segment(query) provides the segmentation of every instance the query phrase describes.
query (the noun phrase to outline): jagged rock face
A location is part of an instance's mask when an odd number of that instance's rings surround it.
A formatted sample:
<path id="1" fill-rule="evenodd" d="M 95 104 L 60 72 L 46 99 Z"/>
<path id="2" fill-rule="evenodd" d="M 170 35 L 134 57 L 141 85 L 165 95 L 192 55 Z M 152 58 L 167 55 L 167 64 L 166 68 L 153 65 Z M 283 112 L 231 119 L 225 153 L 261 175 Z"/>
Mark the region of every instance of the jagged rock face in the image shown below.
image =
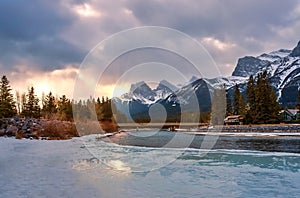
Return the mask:
<path id="1" fill-rule="evenodd" d="M 214 91 L 209 89 L 209 86 L 206 81 L 202 79 L 198 79 L 187 85 L 183 87 L 174 93 L 169 96 L 166 100 L 166 103 L 173 104 L 174 102 L 177 103 L 182 106 L 182 110 L 192 112 L 195 111 L 208 112 L 211 104 L 211 99 L 210 94 Z"/>
<path id="2" fill-rule="evenodd" d="M 139 82 L 131 85 L 131 89 L 130 89 L 129 93 L 123 94 L 120 98 L 116 97 L 112 99 L 113 102 L 117 109 L 124 114 L 127 118 L 131 118 L 136 121 L 140 119 L 145 120 L 149 120 L 149 110 L 150 106 L 166 98 L 171 94 L 178 89 L 178 88 L 167 81 L 166 80 L 162 80 L 155 89 L 151 89 L 145 82 Z"/>
<path id="3" fill-rule="evenodd" d="M 176 91 L 176 88 L 170 84 L 170 85 L 166 83 L 160 82 L 156 89 L 153 90 L 156 94 L 157 99 L 163 99 L 167 97 L 169 95 L 175 91 Z"/>
<path id="4" fill-rule="evenodd" d="M 154 101 L 156 95 L 154 91 L 144 82 L 140 82 L 140 83 L 135 84 L 131 86 L 131 92 L 136 96 L 140 97 L 145 98 L 151 101 Z"/>
<path id="5" fill-rule="evenodd" d="M 248 56 L 239 59 L 236 67 L 231 77 L 227 78 L 224 77 L 212 79 L 198 79 L 194 77 L 184 86 L 177 90 L 166 82 L 162 81 L 157 88 L 153 90 L 143 82 L 135 84 L 132 88 L 131 93 L 124 95 L 123 99 L 125 98 L 127 102 L 126 105 L 130 104 L 130 113 L 133 115 L 138 115 L 148 111 L 148 109 L 152 104 L 159 103 L 163 105 L 166 108 L 168 115 L 176 114 L 178 111 L 186 109 L 189 111 L 197 111 L 193 106 L 192 95 L 196 95 L 194 99 L 199 103 L 199 107 L 201 111 L 208 111 L 211 104 L 211 97 L 213 89 L 225 85 L 229 92 L 229 93 L 233 93 L 235 84 L 239 85 L 241 91 L 245 95 L 247 82 L 250 75 L 257 76 L 257 74 L 266 70 L 268 72 L 271 84 L 275 90 L 281 105 L 284 106 L 293 108 L 298 102 L 298 93 L 300 82 L 300 41 L 297 46 L 292 50 L 282 49 L 268 53 L 264 53 L 258 57 Z M 123 103 L 119 102 L 116 104 L 123 104 Z M 178 105 L 181 107 L 177 109 Z"/>
<path id="6" fill-rule="evenodd" d="M 240 58 L 238 61 L 238 63 L 232 75 L 235 76 L 246 77 L 257 74 L 258 72 L 266 69 L 270 66 L 270 62 L 266 60 L 261 60 L 261 59 L 250 56 L 245 56 L 247 57 Z"/>
<path id="7" fill-rule="evenodd" d="M 298 93 L 300 82 L 300 41 L 297 46 L 292 50 L 281 49 L 270 53 L 265 53 L 257 57 L 251 57 L 247 56 L 243 58 L 239 59 L 238 63 L 233 73 L 233 76 L 241 77 L 245 77 L 249 78 L 251 74 L 257 77 L 257 74 L 266 70 L 268 72 L 271 83 L 275 90 L 277 94 L 279 101 L 282 106 L 293 108 L 297 104 L 298 100 Z"/>
<path id="8" fill-rule="evenodd" d="M 119 99 L 123 102 L 127 102 L 135 100 L 135 101 L 139 101 L 145 105 L 149 105 L 158 101 L 159 100 L 164 99 L 178 89 L 178 88 L 165 80 L 162 80 L 155 89 L 152 89 L 143 81 L 133 84 L 132 84 L 129 92 L 122 95 Z M 116 101 L 118 102 L 117 98 Z"/>
<path id="9" fill-rule="evenodd" d="M 299 57 L 300 55 L 300 42 L 299 40 L 298 44 L 293 50 L 291 54 L 292 57 Z"/>

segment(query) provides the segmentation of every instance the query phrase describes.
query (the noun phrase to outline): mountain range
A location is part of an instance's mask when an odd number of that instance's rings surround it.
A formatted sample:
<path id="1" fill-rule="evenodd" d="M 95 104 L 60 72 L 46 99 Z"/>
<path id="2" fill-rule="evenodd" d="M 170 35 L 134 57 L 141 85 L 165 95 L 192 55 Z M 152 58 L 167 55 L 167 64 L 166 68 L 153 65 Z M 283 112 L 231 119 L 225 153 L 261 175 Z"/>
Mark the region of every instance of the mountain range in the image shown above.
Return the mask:
<path id="1" fill-rule="evenodd" d="M 235 69 L 230 77 L 221 77 L 210 79 L 194 77 L 184 85 L 180 87 L 173 85 L 165 80 L 161 81 L 155 89 L 151 89 L 145 82 L 139 82 L 131 85 L 130 91 L 120 97 L 115 97 L 112 99 L 117 109 L 129 118 L 130 116 L 133 120 L 144 119 L 150 119 L 149 114 L 149 110 L 151 106 L 159 104 L 165 108 L 168 118 L 177 117 L 184 108 L 184 112 L 207 112 L 210 110 L 212 94 L 215 88 L 225 85 L 231 98 L 233 97 L 234 86 L 238 84 L 241 92 L 245 94 L 247 82 L 250 75 L 257 76 L 257 74 L 266 70 L 268 73 L 271 84 L 276 92 L 279 101 L 282 106 L 291 108 L 296 106 L 298 101 L 298 92 L 300 85 L 300 40 L 294 50 L 282 49 L 268 53 L 264 53 L 256 57 L 250 56 L 246 56 L 238 59 Z"/>

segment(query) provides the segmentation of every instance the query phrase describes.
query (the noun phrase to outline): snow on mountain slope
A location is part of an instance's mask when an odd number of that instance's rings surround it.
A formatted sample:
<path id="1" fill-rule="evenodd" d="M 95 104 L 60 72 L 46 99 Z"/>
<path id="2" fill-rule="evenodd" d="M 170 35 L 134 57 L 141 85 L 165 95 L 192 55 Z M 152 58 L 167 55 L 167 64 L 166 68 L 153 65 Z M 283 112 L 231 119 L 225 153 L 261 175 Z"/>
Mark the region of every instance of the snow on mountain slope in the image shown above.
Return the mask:
<path id="1" fill-rule="evenodd" d="M 281 49 L 267 54 L 265 53 L 257 57 L 247 56 L 240 58 L 232 76 L 249 78 L 250 74 L 256 76 L 257 74 L 266 70 L 268 72 L 272 85 L 276 91 L 280 102 L 284 105 L 290 106 L 294 106 L 297 101 L 297 90 L 299 90 L 300 80 L 299 76 L 300 70 L 300 41 L 297 46 L 292 50 Z M 289 95 L 288 97 L 285 95 Z"/>
<path id="2" fill-rule="evenodd" d="M 159 101 L 158 100 L 167 98 L 169 95 L 178 90 L 178 88 L 172 84 L 165 80 L 162 80 L 157 87 L 153 90 L 156 94 L 155 101 Z"/>
<path id="3" fill-rule="evenodd" d="M 220 88 L 225 85 L 226 90 L 227 89 L 231 87 L 235 86 L 235 84 L 241 84 L 247 81 L 248 79 L 248 77 L 231 76 L 229 77 L 221 77 L 210 79 L 205 79 L 209 85 L 215 89 L 218 88 Z"/>
<path id="4" fill-rule="evenodd" d="M 184 109 L 192 111 L 195 110 L 193 111 L 197 110 L 193 108 L 195 104 L 199 105 L 199 108 L 204 112 L 209 111 L 210 103 L 211 105 L 211 98 L 213 91 L 214 88 L 204 79 L 198 79 L 189 84 L 184 86 L 169 96 L 167 97 L 165 102 L 170 104 L 175 103 L 185 106 L 185 108 Z"/>
<path id="5" fill-rule="evenodd" d="M 141 103 L 149 105 L 154 103 L 161 99 L 164 99 L 179 88 L 165 80 L 162 80 L 155 89 L 151 89 L 144 81 L 133 84 L 131 86 L 130 92 L 122 95 L 119 99 L 124 102 L 125 101 L 131 101 L 133 100 L 141 102 Z"/>
<path id="6" fill-rule="evenodd" d="M 273 62 L 281 59 L 282 58 L 283 58 L 287 56 L 292 52 L 291 50 L 281 49 L 280 50 L 271 52 L 269 54 L 265 53 L 257 57 L 258 58 L 261 60 L 266 60 L 270 62 Z"/>
<path id="7" fill-rule="evenodd" d="M 215 88 L 219 88 L 223 86 L 227 89 L 232 91 L 237 83 L 243 93 L 246 91 L 246 84 L 251 74 L 255 77 L 260 73 L 266 70 L 268 72 L 270 79 L 272 85 L 276 91 L 279 100 L 283 106 L 296 106 L 298 96 L 298 92 L 300 85 L 300 41 L 297 46 L 292 50 L 282 49 L 268 53 L 264 53 L 256 57 L 250 56 L 246 56 L 239 59 L 232 76 L 228 77 L 219 77 L 211 79 L 202 79 L 194 76 L 186 83 L 185 83 L 178 88 L 166 81 L 161 81 L 156 89 L 152 89 L 144 82 L 140 82 L 132 85 L 130 92 L 121 96 L 119 99 L 114 99 L 120 103 L 125 103 L 127 104 L 133 101 L 137 102 L 138 105 L 143 104 L 149 106 L 160 101 L 164 101 L 171 104 L 175 100 L 182 105 L 187 105 L 190 101 L 191 95 L 196 94 L 197 98 L 202 100 L 204 98 L 206 106 L 210 104 L 207 92 L 211 96 Z M 134 104 L 132 108 L 134 109 Z"/>

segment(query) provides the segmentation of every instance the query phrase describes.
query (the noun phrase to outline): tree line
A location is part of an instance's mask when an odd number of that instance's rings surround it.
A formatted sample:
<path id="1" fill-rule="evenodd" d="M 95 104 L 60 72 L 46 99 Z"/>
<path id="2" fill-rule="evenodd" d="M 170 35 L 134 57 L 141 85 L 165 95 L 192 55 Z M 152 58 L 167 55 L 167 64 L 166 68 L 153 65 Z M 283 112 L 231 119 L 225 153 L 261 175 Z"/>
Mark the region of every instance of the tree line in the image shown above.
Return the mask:
<path id="1" fill-rule="evenodd" d="M 22 93 L 16 92 L 16 99 L 15 99 L 7 77 L 3 76 L 0 82 L 0 118 L 6 118 L 15 116 L 33 118 L 41 118 L 65 120 L 72 121 L 75 115 L 77 119 L 86 119 L 109 120 L 113 119 L 113 114 L 117 115 L 118 122 L 127 122 L 126 116 L 117 110 L 113 102 L 107 97 L 75 101 L 68 98 L 64 94 L 60 97 L 55 97 L 50 91 L 47 95 L 43 94 L 40 102 L 40 100 L 35 93 L 34 87 L 30 87 L 26 93 Z M 249 124 L 264 124 L 277 123 L 281 120 L 278 114 L 281 108 L 277 100 L 275 92 L 270 83 L 267 72 L 257 74 L 259 75 L 255 78 L 252 74 L 249 78 L 245 91 L 241 93 L 239 85 L 235 85 L 233 98 L 230 97 L 228 91 L 224 87 L 220 90 L 214 92 L 212 99 L 211 113 L 201 113 L 199 122 L 209 122 L 210 119 L 213 123 L 221 124 L 223 121 L 221 115 L 240 115 L 244 117 L 244 123 Z M 226 104 L 226 112 L 223 112 L 223 108 Z M 192 119 L 190 115 L 183 116 Z M 300 101 L 297 107 L 300 108 Z M 299 94 L 299 102 L 300 100 L 300 92 Z"/>
<path id="2" fill-rule="evenodd" d="M 15 99 L 9 82 L 6 76 L 2 76 L 0 83 L 0 118 L 8 118 L 16 116 L 20 117 L 33 118 L 41 118 L 62 120 L 69 121 L 74 121 L 74 114 L 79 119 L 91 119 L 94 111 L 98 120 L 109 119 L 113 118 L 113 113 L 111 101 L 108 97 L 104 97 L 95 99 L 91 98 L 85 101 L 80 100 L 77 102 L 66 97 L 66 95 L 62 95 L 61 97 L 55 97 L 51 91 L 47 95 L 43 94 L 41 100 L 38 97 L 35 93 L 34 87 L 30 87 L 27 92 L 20 94 L 17 90 Z"/>
<path id="3" fill-rule="evenodd" d="M 248 124 L 266 124 L 279 123 L 280 119 L 279 112 L 281 108 L 277 100 L 277 97 L 275 91 L 272 87 L 270 83 L 270 79 L 268 78 L 268 74 L 265 70 L 264 72 L 258 74 L 256 81 L 252 75 L 250 76 L 247 85 L 246 89 L 245 94 L 241 93 L 238 85 L 236 83 L 233 96 L 233 101 L 231 101 L 227 93 L 227 110 L 226 115 L 240 115 L 244 117 L 244 122 Z"/>

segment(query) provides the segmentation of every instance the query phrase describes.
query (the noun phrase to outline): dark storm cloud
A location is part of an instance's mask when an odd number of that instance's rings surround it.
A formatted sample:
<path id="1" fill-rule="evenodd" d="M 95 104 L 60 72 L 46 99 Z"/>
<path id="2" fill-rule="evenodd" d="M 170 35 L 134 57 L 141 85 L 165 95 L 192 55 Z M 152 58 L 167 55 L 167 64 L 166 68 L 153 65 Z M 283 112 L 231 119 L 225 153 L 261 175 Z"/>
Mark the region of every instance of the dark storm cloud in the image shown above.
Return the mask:
<path id="1" fill-rule="evenodd" d="M 111 1 L 101 0 L 97 1 L 91 0 L 33 0 L 29 1 L 21 0 L 2 0 L 0 4 L 0 68 L 9 71 L 10 67 L 22 64 L 38 67 L 45 71 L 64 67 L 69 64 L 80 64 L 87 52 L 102 40 L 115 33 L 132 27 L 149 25 L 164 26 L 177 29 L 192 36 L 202 43 L 205 39 L 204 44 L 220 67 L 227 65 L 225 73 L 230 74 L 233 69 L 238 58 L 247 55 L 256 55 L 281 48 L 292 48 L 300 38 L 300 3 L 296 0 L 283 1 L 279 0 L 208 0 L 204 1 L 192 0 L 183 1 L 179 0 L 135 0 Z M 84 6 L 87 3 L 93 10 L 99 13 L 99 17 L 85 17 L 76 12 L 76 6 Z M 218 42 L 229 47 L 223 47 L 217 46 Z"/>
<path id="2" fill-rule="evenodd" d="M 10 40 L 0 40 L 1 44 L 0 49 L 2 53 L 0 56 L 1 60 L 3 66 L 8 67 L 20 64 L 27 64 L 38 67 L 44 70 L 49 70 L 63 67 L 65 63 L 66 64 L 70 64 L 75 63 L 77 64 L 81 62 L 84 56 L 85 52 L 82 52 L 78 47 L 58 38 L 50 38 L 46 39 L 41 38 L 23 42 L 18 42 Z"/>
<path id="3" fill-rule="evenodd" d="M 27 54 L 33 58 L 33 59 L 37 58 L 41 64 L 43 63 L 45 59 L 47 59 L 47 63 L 51 63 L 53 68 L 53 66 L 57 68 L 57 65 L 62 65 L 66 63 L 79 63 L 83 60 L 84 53 L 80 51 L 77 47 L 63 40 L 57 38 L 55 39 L 42 39 L 36 40 L 34 45 L 30 45 L 26 47 L 25 47 Z"/>
<path id="4" fill-rule="evenodd" d="M 199 35 L 208 33 L 222 35 L 233 32 L 246 32 L 250 35 L 256 35 L 267 36 L 261 33 L 268 28 L 267 25 L 274 24 L 279 25 L 283 23 L 286 24 L 285 16 L 293 9 L 298 2 L 293 0 L 284 2 L 276 0 L 262 0 L 241 1 L 233 0 L 221 1 L 217 0 L 203 1 L 182 1 L 176 0 L 159 2 L 161 1 L 136 1 L 129 1 L 128 7 L 133 10 L 133 14 L 144 24 L 150 25 L 157 24 L 171 26 L 192 35 L 200 36 Z M 251 32 L 250 30 L 256 30 Z"/>
<path id="5" fill-rule="evenodd" d="M 2 0 L 0 8 L 0 22 L 1 26 L 0 31 L 0 46 L 1 52 L 0 54 L 1 64 L 6 67 L 12 66 L 18 64 L 24 64 L 24 60 L 28 64 L 37 66 L 43 69 L 49 69 L 61 67 L 65 64 L 79 62 L 83 57 L 84 53 L 77 47 L 60 38 L 59 36 L 66 27 L 72 24 L 76 20 L 76 16 L 69 11 L 61 2 L 55 0 L 53 1 L 48 0 L 44 1 L 34 0 L 30 1 L 20 0 Z"/>
<path id="6" fill-rule="evenodd" d="M 254 51 L 262 49 L 262 46 L 254 45 L 245 38 L 252 37 L 258 40 L 269 40 L 273 39 L 272 26 L 287 26 L 294 22 L 290 20 L 289 21 L 288 16 L 300 1 L 293 0 L 289 1 L 269 0 L 256 0 L 246 1 L 232 0 L 222 1 L 218 0 L 202 1 L 181 1 L 177 0 L 173 1 L 140 1 L 137 0 L 129 2 L 128 7 L 132 10 L 134 15 L 144 24 L 151 25 L 160 25 L 172 27 L 196 37 L 210 36 L 215 37 L 221 40 L 230 40 Z"/>
<path id="7" fill-rule="evenodd" d="M 72 22 L 72 18 L 63 12 L 54 2 L 48 1 L 42 1 L 34 0 L 29 2 L 20 0 L 5 0 L 1 1 L 0 14 L 1 14 L 0 21 L 2 27 L 0 31 L 1 36 L 9 39 L 21 41 L 32 39 L 43 35 L 47 36 L 55 34 L 60 31 L 61 28 L 68 24 Z"/>

